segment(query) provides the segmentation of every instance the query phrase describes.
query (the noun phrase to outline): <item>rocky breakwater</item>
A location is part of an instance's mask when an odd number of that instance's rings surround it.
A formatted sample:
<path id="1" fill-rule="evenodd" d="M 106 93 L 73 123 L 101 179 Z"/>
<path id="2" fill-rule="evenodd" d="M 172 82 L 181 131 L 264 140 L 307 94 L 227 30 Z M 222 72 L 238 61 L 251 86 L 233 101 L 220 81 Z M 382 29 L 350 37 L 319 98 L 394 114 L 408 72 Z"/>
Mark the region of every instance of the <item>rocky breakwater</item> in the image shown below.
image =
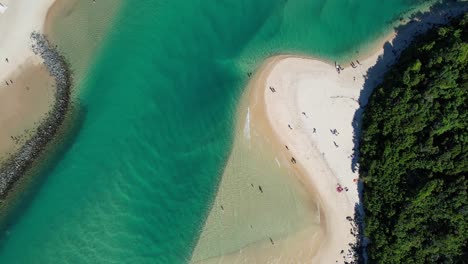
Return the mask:
<path id="1" fill-rule="evenodd" d="M 38 127 L 35 134 L 19 149 L 19 151 L 2 164 L 0 164 L 0 199 L 4 199 L 15 183 L 30 168 L 34 161 L 43 151 L 48 143 L 53 139 L 64 120 L 70 104 L 70 94 L 72 82 L 72 75 L 68 64 L 66 60 L 51 43 L 47 40 L 46 36 L 37 32 L 31 33 L 32 49 L 36 55 L 40 56 L 49 73 L 55 80 L 56 85 L 55 94 L 55 102 L 51 109 Z"/>

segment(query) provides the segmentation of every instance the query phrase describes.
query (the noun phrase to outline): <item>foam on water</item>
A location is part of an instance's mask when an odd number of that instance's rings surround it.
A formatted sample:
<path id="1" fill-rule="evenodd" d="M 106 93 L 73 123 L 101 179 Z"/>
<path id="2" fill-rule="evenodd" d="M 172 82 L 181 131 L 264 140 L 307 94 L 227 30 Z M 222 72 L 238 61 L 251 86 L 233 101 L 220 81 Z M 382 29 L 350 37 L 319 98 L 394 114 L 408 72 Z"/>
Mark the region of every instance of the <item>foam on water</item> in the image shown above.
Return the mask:
<path id="1" fill-rule="evenodd" d="M 275 160 L 279 168 L 281 167 L 281 165 L 277 157 L 275 157 Z"/>
<path id="2" fill-rule="evenodd" d="M 247 112 L 244 126 L 244 137 L 248 140 L 250 140 L 250 112 L 250 108 L 247 108 Z"/>

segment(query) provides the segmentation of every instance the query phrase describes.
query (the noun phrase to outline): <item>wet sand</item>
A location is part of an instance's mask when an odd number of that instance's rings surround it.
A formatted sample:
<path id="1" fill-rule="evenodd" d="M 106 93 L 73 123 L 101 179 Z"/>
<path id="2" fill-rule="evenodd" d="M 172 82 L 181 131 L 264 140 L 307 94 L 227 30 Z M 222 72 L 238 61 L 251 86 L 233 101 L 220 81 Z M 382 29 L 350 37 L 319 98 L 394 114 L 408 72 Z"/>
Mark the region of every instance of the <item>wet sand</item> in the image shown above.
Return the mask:
<path id="1" fill-rule="evenodd" d="M 2 1 L 8 8 L 5 13 L 0 15 L 0 128 L 0 161 L 3 161 L 16 152 L 31 136 L 54 102 L 54 81 L 43 64 L 41 58 L 32 51 L 31 35 L 32 31 L 42 31 L 44 26 L 47 12 L 55 0 L 37 1 L 32 2 L 25 0 L 9 1 Z"/>
<path id="2" fill-rule="evenodd" d="M 69 105 L 69 97 L 71 86 L 71 75 L 68 64 L 64 59 L 47 40 L 42 33 L 49 8 L 54 2 L 50 0 L 34 2 L 32 5 L 29 1 L 4 2 L 9 6 L 7 10 L 0 18 L 0 30 L 4 37 L 0 43 L 1 54 L 4 58 L 0 65 L 1 74 L 0 97 L 0 124 L 2 128 L 0 135 L 0 195 L 3 200 L 15 183 L 31 166 L 34 161 L 53 137 L 63 121 Z"/>
<path id="3" fill-rule="evenodd" d="M 46 68 L 43 64 L 26 64 L 17 70 L 11 77 L 13 84 L 10 84 L 5 88 L 0 89 L 0 128 L 0 163 L 12 154 L 16 152 L 35 132 L 39 124 L 46 116 L 55 100 L 54 96 L 55 90 L 55 83 Z"/>
<path id="4" fill-rule="evenodd" d="M 311 258 L 318 247 L 310 246 L 317 243 L 322 236 L 320 224 L 320 217 L 319 206 L 314 196 L 311 186 L 298 175 L 287 154 L 283 153 L 284 146 L 278 147 L 275 143 L 275 134 L 270 130 L 266 129 L 268 125 L 261 107 L 255 98 L 257 90 L 249 88 L 244 94 L 238 109 L 234 145 L 219 185 L 219 189 L 211 210 L 191 259 L 191 263 L 263 263 L 274 260 L 283 263 L 301 263 Z"/>
<path id="5" fill-rule="evenodd" d="M 269 240 L 247 245 L 247 246 L 236 252 L 227 254 L 220 256 L 193 263 L 211 264 L 220 263 L 283 263 L 288 264 L 309 263 L 316 253 L 320 245 L 320 242 L 324 235 L 321 230 L 314 227 L 310 227 L 288 235 L 283 238 L 278 240 L 274 240 L 274 246 Z"/>
<path id="6" fill-rule="evenodd" d="M 44 29 L 48 37 L 54 44 L 58 45 L 59 50 L 66 56 L 71 65 L 73 70 L 75 83 L 79 86 L 81 82 L 86 76 L 94 59 L 93 58 L 101 47 L 104 39 L 106 38 L 112 25 L 122 5 L 122 0 L 99 0 L 94 3 L 90 0 L 89 1 L 73 0 L 56 0 L 47 13 L 47 17 Z"/>

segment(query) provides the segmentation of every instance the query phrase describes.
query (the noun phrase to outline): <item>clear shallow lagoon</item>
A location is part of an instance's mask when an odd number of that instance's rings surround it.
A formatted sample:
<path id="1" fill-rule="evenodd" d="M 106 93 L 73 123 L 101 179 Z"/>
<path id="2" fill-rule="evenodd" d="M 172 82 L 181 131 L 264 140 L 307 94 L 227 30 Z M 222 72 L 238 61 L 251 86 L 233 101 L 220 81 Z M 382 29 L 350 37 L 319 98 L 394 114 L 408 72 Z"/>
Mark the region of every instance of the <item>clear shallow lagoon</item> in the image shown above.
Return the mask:
<path id="1" fill-rule="evenodd" d="M 261 102 L 253 102 L 251 98 L 262 96 L 250 89 L 242 97 L 237 115 L 236 127 L 234 135 L 234 142 L 229 159 L 225 167 L 216 197 L 192 255 L 191 263 L 250 263 L 272 263 L 294 257 L 290 262 L 300 263 L 310 259 L 316 250 L 313 246 L 323 235 L 320 225 L 319 205 L 315 198 L 314 192 L 306 182 L 296 174 L 296 169 L 290 165 L 290 158 L 282 151 L 284 147 L 278 145 L 273 137 L 275 133 L 264 133 L 268 123 L 262 109 Z"/>
<path id="2" fill-rule="evenodd" d="M 78 99 L 83 111 L 83 122 L 73 141 L 54 166 L 46 172 L 44 180 L 18 209 L 9 225 L 3 226 L 0 235 L 0 263 L 183 263 L 188 261 L 206 217 L 232 146 L 236 108 L 247 79 L 247 72 L 255 70 L 265 57 L 279 53 L 308 54 L 334 60 L 354 54 L 369 42 L 381 36 L 402 13 L 409 10 L 415 2 L 410 0 L 326 0 L 222 0 L 194 0 L 123 0 L 115 22 L 98 55 L 93 57 L 91 70 L 80 85 Z M 82 51 L 64 37 L 64 50 L 69 50 L 71 58 Z"/>

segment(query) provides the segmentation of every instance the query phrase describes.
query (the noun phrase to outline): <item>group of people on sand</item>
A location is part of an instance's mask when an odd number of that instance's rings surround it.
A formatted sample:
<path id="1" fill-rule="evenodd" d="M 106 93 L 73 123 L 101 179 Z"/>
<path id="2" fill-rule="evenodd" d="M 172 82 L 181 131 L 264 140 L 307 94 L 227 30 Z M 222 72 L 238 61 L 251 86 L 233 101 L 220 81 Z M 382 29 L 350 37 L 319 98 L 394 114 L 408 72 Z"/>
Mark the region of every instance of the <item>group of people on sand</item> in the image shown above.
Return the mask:
<path id="1" fill-rule="evenodd" d="M 7 79 L 5 82 L 6 85 L 9 86 L 9 84 L 13 84 L 13 82 L 10 78 L 9 82 Z M 9 63 L 9 59 L 7 58 L 5 58 L 5 60 L 8 64 Z"/>
<path id="2" fill-rule="evenodd" d="M 337 64 L 335 60 L 335 67 L 339 75 L 341 71 L 345 69 L 340 66 L 342 65 Z"/>
<path id="3" fill-rule="evenodd" d="M 340 134 L 336 128 L 332 129 L 330 129 L 330 131 L 333 135 L 338 136 Z M 291 161 L 292 164 L 296 164 L 297 162 L 295 158 L 293 157 L 292 156 Z M 335 142 L 337 141 L 333 141 L 334 146 L 337 148 L 339 148 L 339 145 Z M 288 128 L 291 130 L 293 130 L 292 126 L 289 124 L 288 123 Z M 316 133 L 317 131 L 315 127 L 314 126 L 312 133 Z M 306 117 L 307 117 L 306 113 L 304 112 L 301 113 Z M 289 148 L 286 144 L 285 147 L 288 151 L 289 149 Z M 275 89 L 272 87 L 270 87 L 270 89 Z M 325 154 L 323 153 L 322 153 L 323 155 Z"/>
<path id="4" fill-rule="evenodd" d="M 340 133 L 336 130 L 338 129 L 330 129 L 330 131 L 333 135 L 338 136 L 339 134 Z M 338 148 L 339 146 L 334 140 L 333 142 L 335 147 Z"/>
<path id="5" fill-rule="evenodd" d="M 344 71 L 344 69 L 341 65 L 336 63 L 336 60 L 335 63 L 335 69 L 336 69 L 338 74 L 340 74 L 343 69 Z M 356 62 L 358 65 L 355 64 L 353 60 L 350 64 L 352 68 L 357 68 L 359 64 L 360 65 L 362 64 L 358 61 L 360 60 L 356 60 Z M 354 79 L 355 81 L 355 78 Z"/>
<path id="6" fill-rule="evenodd" d="M 269 86 L 270 91 L 273 93 L 277 92 L 276 91 L 275 87 Z M 296 164 L 297 162 L 297 161 L 293 156 L 290 161 L 291 161 L 292 164 Z M 288 128 L 291 130 L 293 130 L 293 127 L 289 124 L 288 123 Z M 304 112 L 302 112 L 302 116 L 303 114 L 306 118 L 307 116 L 305 112 Z M 289 148 L 286 144 L 285 147 L 288 151 L 289 149 Z M 313 133 L 317 132 L 316 131 L 315 127 Z M 263 190 L 262 192 L 260 185 L 259 187 L 263 194 Z M 249 76 L 250 78 L 250 75 Z"/>
<path id="7" fill-rule="evenodd" d="M 273 246 L 275 244 L 273 239 L 270 236 L 269 238 L 270 242 Z M 260 184 L 259 186 L 258 184 L 258 188 L 261 193 L 263 193 L 263 189 Z M 220 205 L 221 210 L 224 211 L 224 206 L 222 205 Z M 249 225 L 251 229 L 253 229 L 253 225 L 251 224 Z M 253 189 L 254 185 L 254 184 L 252 183 L 250 184 Z"/>
<path id="8" fill-rule="evenodd" d="M 292 164 L 296 164 L 297 163 L 296 159 L 292 156 L 291 161 Z M 286 144 L 285 147 L 288 151 L 289 149 L 289 148 Z"/>
<path id="9" fill-rule="evenodd" d="M 330 129 L 330 131 L 333 135 L 338 136 L 339 134 L 340 133 L 336 130 L 338 129 Z"/>
<path id="10" fill-rule="evenodd" d="M 350 65 L 354 68 L 358 67 L 357 66 L 354 62 L 351 62 Z M 361 65 L 359 61 L 360 60 L 356 60 L 356 63 L 360 65 Z"/>
<path id="11" fill-rule="evenodd" d="M 341 193 L 343 190 L 347 192 L 349 191 L 348 187 L 342 187 L 341 184 L 337 183 L 337 187 L 336 188 L 337 192 Z"/>

